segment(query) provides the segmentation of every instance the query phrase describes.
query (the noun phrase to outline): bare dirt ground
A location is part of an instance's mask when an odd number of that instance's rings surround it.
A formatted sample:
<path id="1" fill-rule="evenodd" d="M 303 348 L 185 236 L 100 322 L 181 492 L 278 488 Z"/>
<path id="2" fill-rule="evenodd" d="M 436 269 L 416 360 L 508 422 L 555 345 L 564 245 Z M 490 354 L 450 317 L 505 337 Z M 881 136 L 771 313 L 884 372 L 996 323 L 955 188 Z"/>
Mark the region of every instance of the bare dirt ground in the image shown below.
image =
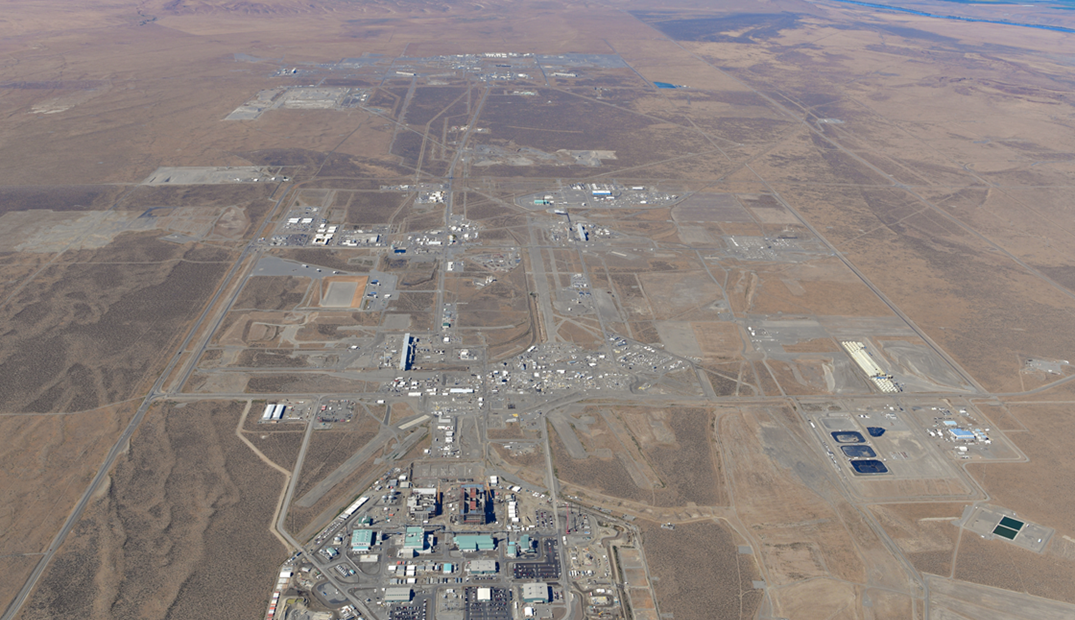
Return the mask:
<path id="1" fill-rule="evenodd" d="M 876 505 L 871 508 L 887 531 L 913 563 L 918 570 L 944 576 L 951 574 L 956 546 L 960 537 L 959 528 L 953 524 L 962 514 L 964 504 L 951 504 L 935 503 L 931 504 Z"/>
<path id="2" fill-rule="evenodd" d="M 862 591 L 848 584 L 867 584 L 867 573 L 871 584 L 885 583 L 892 590 L 910 595 L 906 574 L 897 562 L 886 552 L 878 536 L 866 527 L 863 514 L 842 498 L 832 478 L 820 460 L 815 461 L 804 453 L 801 439 L 802 423 L 782 410 L 755 408 L 721 417 L 718 433 L 725 462 L 728 466 L 736 515 L 748 528 L 756 552 L 760 554 L 766 580 L 773 586 L 768 590 L 774 615 L 827 618 L 846 604 L 854 606 Z"/>
<path id="3" fill-rule="evenodd" d="M 1050 404 L 1008 404 L 1007 409 L 1022 429 L 1009 431 L 1009 438 L 1031 459 L 1029 463 L 970 465 L 968 470 L 999 505 L 1017 507 L 1020 514 L 1031 520 L 1057 528 L 1059 534 L 1075 538 L 1075 498 L 1070 494 L 1057 491 L 1055 480 L 1068 480 L 1075 475 L 1075 459 L 1071 459 L 1065 436 L 1075 430 L 1075 421 L 1070 417 L 1071 402 Z"/>

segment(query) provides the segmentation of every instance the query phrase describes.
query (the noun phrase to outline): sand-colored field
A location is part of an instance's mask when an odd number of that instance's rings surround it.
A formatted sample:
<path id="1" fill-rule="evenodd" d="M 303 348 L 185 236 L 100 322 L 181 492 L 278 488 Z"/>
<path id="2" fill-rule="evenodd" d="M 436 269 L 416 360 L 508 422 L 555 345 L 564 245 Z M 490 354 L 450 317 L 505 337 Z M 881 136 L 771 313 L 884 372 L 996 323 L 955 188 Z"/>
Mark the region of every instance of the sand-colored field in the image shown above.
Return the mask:
<path id="1" fill-rule="evenodd" d="M 54 618 L 66 615 L 87 618 L 163 618 L 175 613 L 205 617 L 216 614 L 253 615 L 263 613 L 265 593 L 271 588 L 275 568 L 287 557 L 287 550 L 268 530 L 284 477 L 259 459 L 234 433 L 245 404 L 210 401 L 178 407 L 155 407 L 131 441 L 131 448 L 116 466 L 108 491 L 95 499 L 29 602 L 21 618 Z M 210 587 L 227 595 L 220 599 L 208 599 L 201 594 Z"/>
<path id="2" fill-rule="evenodd" d="M 328 308 L 361 308 L 362 301 L 369 276 L 329 276 L 321 279 L 320 288 L 321 293 L 318 305 Z"/>

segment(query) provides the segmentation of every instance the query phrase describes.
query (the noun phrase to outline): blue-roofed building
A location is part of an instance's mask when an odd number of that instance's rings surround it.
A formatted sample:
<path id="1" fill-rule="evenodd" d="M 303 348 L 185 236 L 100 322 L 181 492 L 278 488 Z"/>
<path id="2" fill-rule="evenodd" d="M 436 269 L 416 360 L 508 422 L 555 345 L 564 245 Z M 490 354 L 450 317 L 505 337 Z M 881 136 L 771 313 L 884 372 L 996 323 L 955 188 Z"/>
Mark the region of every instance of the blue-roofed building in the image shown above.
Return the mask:
<path id="1" fill-rule="evenodd" d="M 972 441 L 976 438 L 973 432 L 958 428 L 954 428 L 949 430 L 949 434 L 950 433 L 954 440 L 961 441 Z"/>

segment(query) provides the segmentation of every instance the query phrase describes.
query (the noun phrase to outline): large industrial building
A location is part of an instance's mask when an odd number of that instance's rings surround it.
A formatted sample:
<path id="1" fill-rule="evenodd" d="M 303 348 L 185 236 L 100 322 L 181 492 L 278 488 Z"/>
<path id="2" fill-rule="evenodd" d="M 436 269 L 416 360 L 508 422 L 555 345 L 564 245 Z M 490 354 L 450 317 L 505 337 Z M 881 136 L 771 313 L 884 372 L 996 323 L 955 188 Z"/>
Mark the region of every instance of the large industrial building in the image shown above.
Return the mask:
<path id="1" fill-rule="evenodd" d="M 440 511 L 440 495 L 438 490 L 434 487 L 415 487 L 411 489 L 411 494 L 407 501 L 407 505 L 412 519 L 423 520 L 429 520 L 436 516 Z"/>
<path id="2" fill-rule="evenodd" d="M 961 441 L 973 441 L 977 438 L 973 432 L 958 428 L 953 428 L 948 430 L 954 440 Z"/>
<path id="3" fill-rule="evenodd" d="M 422 553 L 427 552 L 428 548 L 426 533 L 423 528 L 414 526 L 406 527 L 405 535 L 402 547 L 404 551 L 411 551 L 415 553 Z"/>
<path id="4" fill-rule="evenodd" d="M 413 352 L 412 337 L 409 332 L 404 335 L 401 350 L 401 354 L 398 369 L 401 371 L 405 371 L 410 369 L 413 358 Z"/>
<path id="5" fill-rule="evenodd" d="M 499 566 L 495 560 L 485 559 L 471 560 L 467 566 L 467 573 L 474 575 L 489 575 L 496 574 Z"/>
<path id="6" fill-rule="evenodd" d="M 282 404 L 267 404 L 265 408 L 261 419 L 263 422 L 268 421 L 280 421 L 286 411 L 287 406 Z"/>
<path id="7" fill-rule="evenodd" d="M 366 553 L 372 548 L 375 538 L 375 531 L 367 529 L 357 529 L 352 532 L 351 541 L 351 550 L 355 553 Z"/>
<path id="8" fill-rule="evenodd" d="M 457 534 L 452 538 L 456 546 L 460 551 L 489 551 L 495 549 L 495 541 L 492 536 L 485 534 Z"/>
<path id="9" fill-rule="evenodd" d="M 534 582 L 530 583 L 526 583 L 522 585 L 522 598 L 525 603 L 545 603 L 549 602 L 549 588 L 547 584 L 540 582 Z"/>
<path id="10" fill-rule="evenodd" d="M 484 525 L 487 521 L 487 504 L 486 491 L 482 485 L 474 484 L 470 484 L 461 486 L 462 498 L 462 522 L 469 525 Z"/>

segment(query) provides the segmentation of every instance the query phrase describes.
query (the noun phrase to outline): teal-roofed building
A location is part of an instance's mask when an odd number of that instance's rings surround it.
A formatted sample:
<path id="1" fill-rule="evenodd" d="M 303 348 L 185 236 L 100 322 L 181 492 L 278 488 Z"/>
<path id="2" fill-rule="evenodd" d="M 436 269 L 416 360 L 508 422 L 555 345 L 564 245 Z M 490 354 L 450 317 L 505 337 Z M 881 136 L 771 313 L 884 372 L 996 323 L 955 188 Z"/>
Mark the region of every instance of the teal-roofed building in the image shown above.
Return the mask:
<path id="1" fill-rule="evenodd" d="M 488 551 L 495 550 L 495 541 L 490 535 L 482 534 L 456 534 L 453 538 L 455 544 L 460 551 Z"/>
<path id="2" fill-rule="evenodd" d="M 357 529 L 352 532 L 351 541 L 351 551 L 357 553 L 366 553 L 372 548 L 375 538 L 375 531 L 367 529 Z"/>
<path id="3" fill-rule="evenodd" d="M 427 547 L 426 534 L 423 528 L 415 526 L 411 526 L 406 528 L 403 546 L 404 550 L 424 551 Z"/>

